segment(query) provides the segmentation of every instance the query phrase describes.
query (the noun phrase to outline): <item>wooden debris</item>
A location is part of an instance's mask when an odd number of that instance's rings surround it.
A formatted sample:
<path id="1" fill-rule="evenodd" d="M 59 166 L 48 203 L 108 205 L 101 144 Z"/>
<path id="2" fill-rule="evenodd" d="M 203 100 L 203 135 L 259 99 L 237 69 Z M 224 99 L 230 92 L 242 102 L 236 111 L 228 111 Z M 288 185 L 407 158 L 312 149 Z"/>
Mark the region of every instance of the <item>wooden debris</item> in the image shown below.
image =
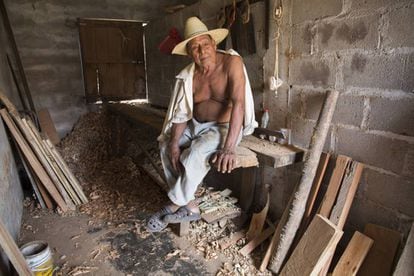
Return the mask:
<path id="1" fill-rule="evenodd" d="M 273 234 L 275 230 L 275 228 L 274 226 L 270 226 L 262 232 L 252 240 L 239 250 L 239 253 L 243 255 L 243 256 L 247 256 L 249 254 L 258 246 Z"/>
<path id="2" fill-rule="evenodd" d="M 332 276 L 352 275 L 353 276 L 357 275 L 359 269 L 373 244 L 373 240 L 361 233 L 356 231 L 353 236 L 351 240 L 345 250 L 334 270 Z"/>
<path id="3" fill-rule="evenodd" d="M 239 231 L 235 233 L 233 233 L 229 236 L 225 237 L 221 239 L 217 242 L 219 245 L 221 250 L 224 250 L 236 243 L 239 240 L 245 237 L 245 235 L 246 235 L 244 231 Z"/>

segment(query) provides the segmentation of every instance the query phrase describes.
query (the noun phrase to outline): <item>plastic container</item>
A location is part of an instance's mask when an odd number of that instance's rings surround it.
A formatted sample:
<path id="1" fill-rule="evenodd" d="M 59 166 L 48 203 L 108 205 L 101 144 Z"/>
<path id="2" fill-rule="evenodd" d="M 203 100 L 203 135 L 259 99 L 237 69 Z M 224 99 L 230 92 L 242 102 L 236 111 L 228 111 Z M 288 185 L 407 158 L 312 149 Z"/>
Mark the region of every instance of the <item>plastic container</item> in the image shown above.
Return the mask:
<path id="1" fill-rule="evenodd" d="M 265 109 L 261 119 L 261 123 L 260 127 L 264 128 L 268 128 L 267 127 L 269 123 L 269 113 L 268 109 Z"/>
<path id="2" fill-rule="evenodd" d="M 23 245 L 20 249 L 30 269 L 35 276 L 52 276 L 54 268 L 52 255 L 49 245 L 44 241 L 34 241 Z"/>

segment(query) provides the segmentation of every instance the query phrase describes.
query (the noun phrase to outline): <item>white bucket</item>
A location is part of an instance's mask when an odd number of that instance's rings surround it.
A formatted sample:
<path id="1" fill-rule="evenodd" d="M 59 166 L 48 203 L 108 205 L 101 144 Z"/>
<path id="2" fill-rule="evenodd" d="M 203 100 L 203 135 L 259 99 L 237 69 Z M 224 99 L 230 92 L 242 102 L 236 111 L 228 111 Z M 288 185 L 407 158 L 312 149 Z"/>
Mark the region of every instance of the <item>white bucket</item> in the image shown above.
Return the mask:
<path id="1" fill-rule="evenodd" d="M 52 255 L 49 245 L 44 241 L 34 241 L 23 245 L 20 249 L 23 255 L 31 270 L 35 276 L 49 276 L 53 275 L 53 262 Z"/>

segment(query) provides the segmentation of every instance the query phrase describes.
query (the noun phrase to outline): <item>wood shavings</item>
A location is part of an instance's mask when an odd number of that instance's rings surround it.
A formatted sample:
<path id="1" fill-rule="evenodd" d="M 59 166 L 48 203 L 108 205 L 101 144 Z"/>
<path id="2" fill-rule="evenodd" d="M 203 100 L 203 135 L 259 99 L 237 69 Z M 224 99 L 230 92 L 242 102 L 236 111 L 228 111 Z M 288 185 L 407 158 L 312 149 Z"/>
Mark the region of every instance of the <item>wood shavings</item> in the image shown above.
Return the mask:
<path id="1" fill-rule="evenodd" d="M 80 266 L 76 267 L 69 272 L 68 275 L 73 276 L 89 273 L 93 271 L 98 269 L 97 267 L 83 266 Z"/>

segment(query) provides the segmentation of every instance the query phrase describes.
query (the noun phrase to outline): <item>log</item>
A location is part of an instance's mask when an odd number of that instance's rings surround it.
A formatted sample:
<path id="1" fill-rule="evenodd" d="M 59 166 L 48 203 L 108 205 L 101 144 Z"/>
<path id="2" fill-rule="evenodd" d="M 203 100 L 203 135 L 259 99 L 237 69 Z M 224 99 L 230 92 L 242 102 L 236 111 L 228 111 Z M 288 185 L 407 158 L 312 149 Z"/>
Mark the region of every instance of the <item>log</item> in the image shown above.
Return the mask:
<path id="1" fill-rule="evenodd" d="M 273 245 L 267 249 L 271 252 L 272 259 L 270 265 L 271 271 L 277 274 L 280 273 L 283 263 L 285 262 L 286 256 L 292 244 L 302 219 L 306 207 L 306 203 L 309 195 L 319 162 L 320 158 L 332 118 L 334 113 L 337 100 L 339 96 L 339 91 L 328 91 L 319 116 L 310 144 L 309 151 L 306 155 L 301 179 L 297 188 L 294 192 L 294 197 L 289 209 L 288 214 L 285 220 L 281 220 L 275 232 L 280 232 L 280 235 L 274 235 L 272 240 L 278 241 L 270 245 Z M 262 263 L 262 268 L 268 266 Z"/>
<path id="2" fill-rule="evenodd" d="M 32 273 L 25 260 L 23 256 L 13 239 L 7 230 L 5 226 L 1 220 L 0 221 L 0 245 L 13 265 L 17 272 L 20 276 L 32 276 Z"/>
<path id="3" fill-rule="evenodd" d="M 399 276 L 414 275 L 414 223 L 413 223 L 408 237 L 404 248 L 399 260 L 396 268 L 393 275 L 395 276 Z"/>
<path id="4" fill-rule="evenodd" d="M 353 236 L 351 240 L 347 246 L 344 252 L 334 270 L 332 276 L 337 276 L 348 275 L 353 276 L 357 275 L 359 269 L 373 244 L 373 240 L 372 239 L 357 231 L 356 231 Z"/>
<path id="5" fill-rule="evenodd" d="M 337 244 L 343 233 L 343 231 L 339 229 L 327 219 L 317 214 L 314 218 L 287 262 L 280 274 L 282 276 L 292 276 L 313 275 L 317 275 L 326 261 L 326 260 L 335 249 Z"/>

